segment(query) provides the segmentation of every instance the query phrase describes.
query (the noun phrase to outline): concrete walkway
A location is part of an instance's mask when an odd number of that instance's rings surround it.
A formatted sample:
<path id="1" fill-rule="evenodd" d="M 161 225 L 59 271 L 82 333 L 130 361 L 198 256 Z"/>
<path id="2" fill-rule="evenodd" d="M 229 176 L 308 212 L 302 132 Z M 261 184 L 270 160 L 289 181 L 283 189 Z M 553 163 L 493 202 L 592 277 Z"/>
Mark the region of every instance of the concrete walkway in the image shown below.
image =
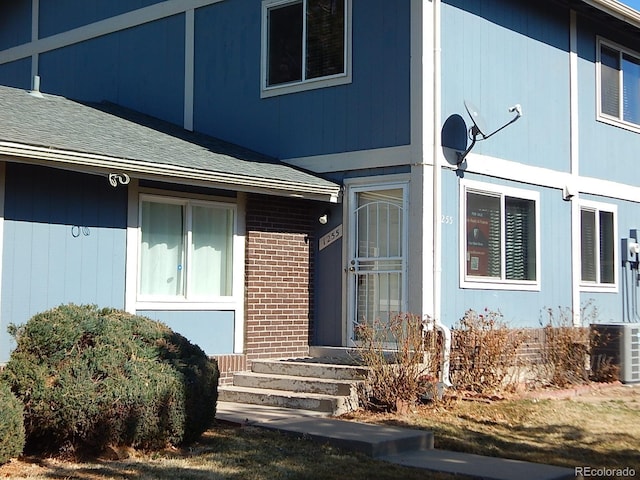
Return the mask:
<path id="1" fill-rule="evenodd" d="M 224 402 L 218 402 L 216 419 L 237 424 L 256 426 L 294 435 L 301 436 L 349 450 L 361 452 L 383 461 L 427 470 L 467 475 L 476 478 L 491 480 L 555 480 L 575 478 L 573 469 L 521 461 L 504 459 L 442 450 L 433 448 L 433 433 L 422 430 L 366 424 L 341 420 L 311 411 Z"/>

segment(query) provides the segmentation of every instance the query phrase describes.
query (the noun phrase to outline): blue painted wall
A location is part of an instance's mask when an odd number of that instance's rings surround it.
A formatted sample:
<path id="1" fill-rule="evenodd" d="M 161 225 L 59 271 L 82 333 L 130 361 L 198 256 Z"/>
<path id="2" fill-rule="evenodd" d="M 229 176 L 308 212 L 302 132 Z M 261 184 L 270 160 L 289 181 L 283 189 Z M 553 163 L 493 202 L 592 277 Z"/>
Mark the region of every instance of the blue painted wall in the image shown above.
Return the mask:
<path id="1" fill-rule="evenodd" d="M 40 55 L 39 73 L 42 79 L 41 88 L 43 92 L 53 93 L 80 100 L 99 101 L 106 100 L 178 124 L 182 124 L 184 113 L 184 15 L 178 15 L 169 18 L 153 22 Z"/>
<path id="2" fill-rule="evenodd" d="M 31 89 L 31 59 L 28 58 L 0 65 L 0 78 L 3 85 L 19 88 L 27 89 Z"/>
<path id="3" fill-rule="evenodd" d="M 571 206 L 569 202 L 564 202 L 558 190 L 531 186 L 474 175 L 465 175 L 466 179 L 540 192 L 540 253 L 539 272 L 541 280 L 541 291 L 517 291 L 491 290 L 460 288 L 460 231 L 459 180 L 455 173 L 447 171 L 443 173 L 443 191 L 448 192 L 443 198 L 442 215 L 453 217 L 453 224 L 442 224 L 442 320 L 445 325 L 451 326 L 462 317 L 466 310 L 471 309 L 481 312 L 485 309 L 502 312 L 506 321 L 513 326 L 539 327 L 540 314 L 547 308 L 571 307 Z"/>
<path id="4" fill-rule="evenodd" d="M 260 99 L 261 4 L 253 0 L 233 0 L 196 10 L 195 129 L 256 149 L 279 158 L 294 157 L 408 144 L 410 140 L 409 62 L 410 58 L 410 2 L 388 2 L 381 0 L 353 0 L 353 80 L 352 84 Z"/>
<path id="5" fill-rule="evenodd" d="M 629 171 L 634 171 L 637 165 L 637 153 L 640 149 L 640 134 L 615 126 L 596 121 L 597 116 L 596 91 L 596 70 L 595 66 L 597 45 L 596 40 L 597 35 L 636 51 L 640 52 L 637 37 L 631 38 L 620 29 L 604 28 L 602 24 L 597 24 L 579 16 L 579 40 L 578 44 L 579 62 L 579 87 L 580 109 L 579 121 L 580 143 L 580 175 L 600 178 L 640 186 L 640 178 L 635 175 L 629 175 Z"/>
<path id="6" fill-rule="evenodd" d="M 522 104 L 524 116 L 515 124 L 488 140 L 477 144 L 473 152 L 538 166 L 564 171 L 569 169 L 569 50 L 568 10 L 550 2 L 517 2 L 506 0 L 445 0 L 442 5 L 442 122 L 454 114 L 461 115 L 470 127 L 471 121 L 464 108 L 463 101 L 468 99 L 479 108 L 490 130 L 494 130 L 514 116 L 506 110 L 515 104 Z"/>
<path id="7" fill-rule="evenodd" d="M 8 163 L 6 173 L 4 227 L 2 262 L 2 284 L 0 318 L 0 362 L 6 361 L 11 342 L 5 330 L 9 323 L 21 324 L 37 313 L 64 303 L 86 303 L 119 308 L 124 308 L 124 292 L 127 192 L 124 188 L 113 189 L 105 177 L 88 175 L 39 167 Z"/>
<path id="8" fill-rule="evenodd" d="M 40 19 L 39 30 L 40 38 L 46 37 L 69 30 L 146 6 L 161 2 L 164 0 L 101 0 L 89 2 L 85 0 L 40 0 L 39 5 Z"/>
<path id="9" fill-rule="evenodd" d="M 195 343 L 209 355 L 233 354 L 235 315 L 233 311 L 136 311 L 137 314 L 157 320 L 165 324 L 191 341 Z"/>
<path id="10" fill-rule="evenodd" d="M 31 1 L 20 1 L 2 2 L 0 9 L 0 50 L 6 49 L 29 42 L 31 38 Z"/>

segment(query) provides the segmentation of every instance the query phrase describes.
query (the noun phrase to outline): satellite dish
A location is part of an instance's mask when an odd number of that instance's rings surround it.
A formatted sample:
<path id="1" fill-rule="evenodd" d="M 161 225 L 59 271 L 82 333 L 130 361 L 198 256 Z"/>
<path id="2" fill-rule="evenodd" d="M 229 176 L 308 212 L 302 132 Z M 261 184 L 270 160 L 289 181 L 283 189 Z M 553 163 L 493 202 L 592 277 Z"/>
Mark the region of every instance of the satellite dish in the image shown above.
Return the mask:
<path id="1" fill-rule="evenodd" d="M 497 129 L 492 132 L 487 134 L 488 130 L 486 123 L 480 113 L 479 109 L 470 102 L 465 100 L 464 103 L 466 109 L 474 125 L 469 130 L 469 136 L 472 141 L 468 148 L 463 152 L 458 154 L 458 166 L 462 163 L 467 155 L 472 149 L 477 141 L 485 140 L 502 130 L 516 121 L 522 116 L 522 109 L 520 104 L 516 104 L 508 109 L 509 112 L 515 112 L 515 117 Z"/>

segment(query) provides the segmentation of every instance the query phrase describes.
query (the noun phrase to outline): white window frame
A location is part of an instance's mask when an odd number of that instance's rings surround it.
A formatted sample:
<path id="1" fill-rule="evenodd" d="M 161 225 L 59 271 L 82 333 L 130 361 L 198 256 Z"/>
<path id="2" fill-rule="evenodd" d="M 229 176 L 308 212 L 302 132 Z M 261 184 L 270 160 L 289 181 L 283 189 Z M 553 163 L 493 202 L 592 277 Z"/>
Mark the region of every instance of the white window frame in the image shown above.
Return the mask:
<path id="1" fill-rule="evenodd" d="M 459 243 L 460 247 L 459 253 L 460 265 L 460 287 L 470 289 L 539 291 L 541 287 L 540 222 L 540 192 L 469 180 L 460 180 L 460 216 L 459 225 L 460 239 Z M 501 243 L 501 278 L 468 275 L 466 270 L 467 242 L 467 196 L 468 192 L 500 197 Z M 505 197 L 510 197 L 533 201 L 535 208 L 535 233 L 536 249 L 535 280 L 514 280 L 506 279 L 506 252 L 505 245 L 506 241 L 504 223 Z"/>
<path id="2" fill-rule="evenodd" d="M 613 292 L 618 292 L 618 282 L 619 272 L 618 268 L 619 258 L 619 249 L 617 244 L 618 238 L 618 219 L 617 206 L 613 204 L 584 200 L 580 200 L 578 206 L 579 219 L 578 217 L 580 237 L 577 242 L 578 256 L 580 260 L 577 265 L 580 282 L 580 290 L 587 292 L 600 292 L 604 291 Z M 582 238 L 581 217 L 583 209 L 595 212 L 596 237 L 596 268 L 598 279 L 596 282 L 591 282 L 583 281 L 581 271 L 582 259 L 581 246 Z M 611 212 L 613 215 L 613 249 L 614 283 L 601 283 L 599 279 L 601 274 L 600 263 L 600 224 L 599 211 Z"/>
<path id="3" fill-rule="evenodd" d="M 603 46 L 618 51 L 620 55 L 625 54 L 640 60 L 640 53 L 622 46 L 621 45 L 598 36 L 596 44 L 596 88 L 597 120 L 615 126 L 623 128 L 640 134 L 640 125 L 624 120 L 624 114 L 623 105 L 624 101 L 623 78 L 622 74 L 619 75 L 620 101 L 620 107 L 621 117 L 614 116 L 609 114 L 603 113 L 602 108 L 602 83 L 601 60 L 601 52 Z"/>
<path id="4" fill-rule="evenodd" d="M 238 240 L 238 209 L 236 203 L 212 200 L 208 197 L 193 195 L 146 193 L 141 192 L 138 196 L 137 205 L 137 248 L 135 266 L 136 270 L 135 299 L 135 310 L 237 310 L 237 306 L 243 295 L 243 289 L 237 279 L 244 279 L 241 271 L 244 257 L 237 254 L 237 249 L 240 245 Z M 142 236 L 141 223 L 142 202 L 151 200 L 163 203 L 183 205 L 221 207 L 229 209 L 233 212 L 232 269 L 232 292 L 230 296 L 190 297 L 186 291 L 184 296 L 178 296 L 144 295 L 140 294 L 141 268 L 141 240 Z M 191 238 L 191 228 L 187 213 L 185 239 L 185 249 L 187 257 L 187 276 L 189 275 L 188 258 L 190 254 Z"/>
<path id="5" fill-rule="evenodd" d="M 345 0 L 344 58 L 344 72 L 334 75 L 311 79 L 302 79 L 301 81 L 271 86 L 267 86 L 268 68 L 268 15 L 269 9 L 299 2 L 303 2 L 303 40 L 306 36 L 306 8 L 307 0 L 263 0 L 262 7 L 261 86 L 261 98 L 266 98 L 274 96 L 346 84 L 351 83 L 352 79 L 351 69 L 352 59 L 352 26 L 352 0 Z M 305 72 L 304 64 L 306 45 L 304 41 L 302 54 L 303 62 L 303 77 Z"/>

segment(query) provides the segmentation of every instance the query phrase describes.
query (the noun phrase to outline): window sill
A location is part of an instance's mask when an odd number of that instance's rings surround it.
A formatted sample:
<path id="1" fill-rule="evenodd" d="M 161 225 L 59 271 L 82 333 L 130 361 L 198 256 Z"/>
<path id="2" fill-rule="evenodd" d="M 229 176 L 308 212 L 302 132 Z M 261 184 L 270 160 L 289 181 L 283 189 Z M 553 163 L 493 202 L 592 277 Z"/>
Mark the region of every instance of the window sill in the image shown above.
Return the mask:
<path id="1" fill-rule="evenodd" d="M 329 77 L 325 77 L 318 79 L 304 81 L 295 83 L 278 85 L 269 87 L 263 87 L 261 90 L 261 98 L 266 98 L 317 89 L 341 85 L 347 84 L 351 83 L 351 74 L 340 74 L 340 75 Z"/>
<path id="2" fill-rule="evenodd" d="M 617 127 L 636 133 L 640 133 L 640 125 L 625 121 L 615 117 L 609 116 L 602 114 L 598 114 L 597 120 L 602 123 Z"/>
<path id="3" fill-rule="evenodd" d="M 579 287 L 581 292 L 591 292 L 614 293 L 618 293 L 618 284 L 605 284 L 585 283 L 581 283 Z"/>
<path id="4" fill-rule="evenodd" d="M 483 279 L 472 280 L 468 279 L 462 280 L 460 284 L 460 288 L 465 289 L 492 290 L 502 290 L 525 291 L 541 291 L 540 282 L 519 282 L 515 281 L 493 280 Z"/>
<path id="5" fill-rule="evenodd" d="M 232 310 L 236 310 L 239 302 L 235 299 L 224 300 L 212 301 L 198 301 L 184 300 L 180 301 L 172 300 L 151 300 L 137 301 L 135 305 L 135 310 L 162 310 L 181 311 Z"/>

